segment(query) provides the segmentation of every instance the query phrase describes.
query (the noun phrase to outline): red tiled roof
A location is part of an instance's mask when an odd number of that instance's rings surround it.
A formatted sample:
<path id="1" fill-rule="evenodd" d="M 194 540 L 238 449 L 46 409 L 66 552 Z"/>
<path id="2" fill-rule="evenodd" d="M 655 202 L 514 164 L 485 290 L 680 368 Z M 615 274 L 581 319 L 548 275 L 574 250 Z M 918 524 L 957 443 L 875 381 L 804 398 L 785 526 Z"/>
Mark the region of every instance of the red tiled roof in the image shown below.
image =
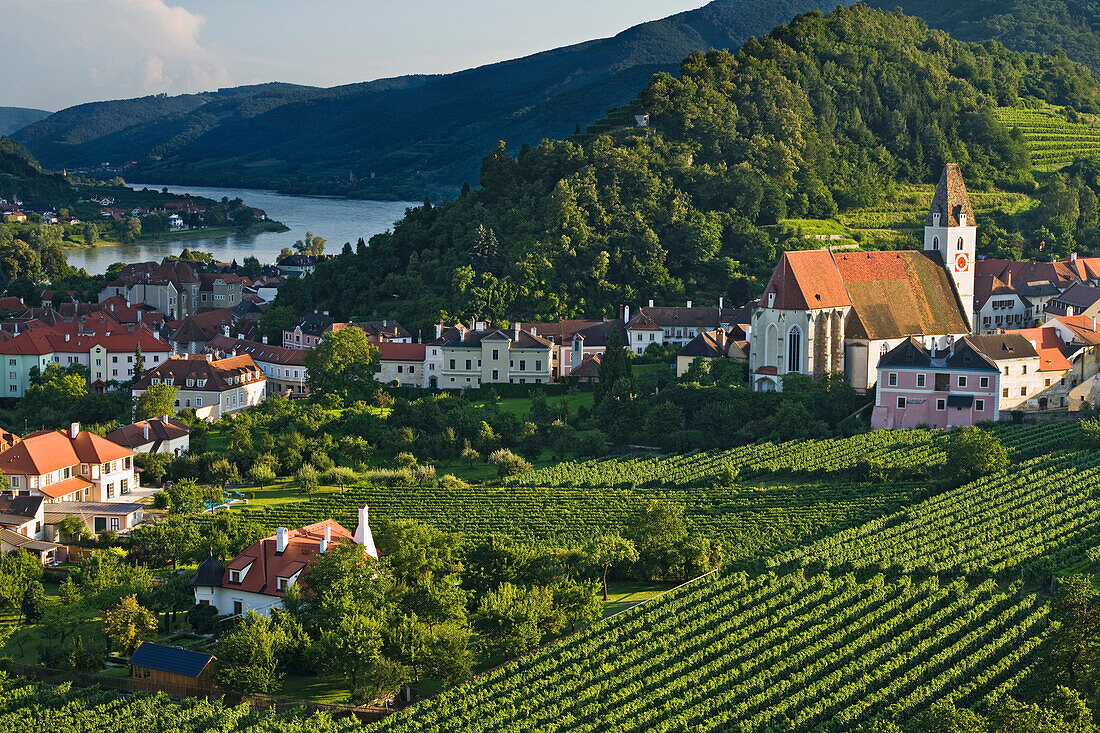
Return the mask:
<path id="1" fill-rule="evenodd" d="M 241 377 L 251 374 L 253 382 L 265 380 L 265 376 L 251 356 L 246 354 L 219 360 L 208 359 L 204 356 L 179 356 L 169 358 L 153 369 L 146 372 L 134 383 L 133 390 L 146 390 L 153 384 L 152 379 L 164 380 L 173 379 L 173 386 L 194 391 L 222 392 L 235 386 L 229 382 L 234 377 Z M 194 380 L 194 386 L 185 386 L 188 379 Z M 203 387 L 196 386 L 200 380 L 206 380 Z"/>
<path id="2" fill-rule="evenodd" d="M 278 589 L 278 578 L 289 578 L 297 572 L 304 570 L 317 561 L 325 527 L 331 527 L 332 542 L 354 542 L 352 533 L 333 520 L 329 519 L 288 532 L 286 549 L 281 553 L 276 552 L 277 542 L 274 536 L 263 539 L 251 545 L 226 566 L 221 586 L 228 588 L 238 588 L 243 591 L 280 597 L 286 595 Z M 250 568 L 240 583 L 230 583 L 230 570 L 240 570 L 246 567 Z"/>
<path id="3" fill-rule="evenodd" d="M 387 342 L 374 343 L 379 350 L 381 360 L 402 361 L 424 361 L 426 348 L 425 344 L 409 343 Z"/>
<path id="4" fill-rule="evenodd" d="M 45 486 L 40 486 L 39 491 L 44 495 L 52 499 L 58 499 L 94 486 L 92 482 L 78 476 L 76 476 Z"/>
<path id="5" fill-rule="evenodd" d="M 1089 345 L 1100 345 L 1100 331 L 1097 331 L 1093 319 L 1087 316 L 1062 316 L 1055 319 L 1072 331 L 1078 339 Z"/>
<path id="6" fill-rule="evenodd" d="M 239 339 L 222 335 L 212 338 L 207 344 L 207 349 L 220 354 L 227 355 L 234 353 L 238 355 L 248 354 L 258 362 L 271 363 L 294 366 L 304 366 L 304 355 L 306 350 L 261 343 L 245 339 Z"/>
<path id="7" fill-rule="evenodd" d="M 81 463 L 102 463 L 134 455 L 132 451 L 101 437 L 85 431 L 78 432 L 75 439 L 71 439 L 66 431 L 54 430 L 33 433 L 0 454 L 0 471 L 6 474 L 40 475 Z"/>
<path id="8" fill-rule="evenodd" d="M 159 441 L 169 441 L 189 435 L 189 428 L 181 422 L 173 418 L 169 418 L 167 422 L 156 418 L 121 427 L 107 435 L 107 439 L 119 445 L 131 448 L 135 448 Z M 148 438 L 145 437 L 145 429 L 148 425 Z"/>
<path id="9" fill-rule="evenodd" d="M 1053 327 L 1042 327 L 1005 331 L 1009 334 L 1018 334 L 1032 342 L 1039 356 L 1040 362 L 1039 371 L 1065 371 L 1073 368 L 1064 354 L 1065 344 Z"/>
<path id="10" fill-rule="evenodd" d="M 789 310 L 806 310 L 820 308 L 843 307 L 851 304 L 843 279 L 831 253 L 827 250 L 815 250 L 786 252 L 782 254 L 761 299 L 763 306 Z M 770 298 L 774 294 L 774 303 Z"/>

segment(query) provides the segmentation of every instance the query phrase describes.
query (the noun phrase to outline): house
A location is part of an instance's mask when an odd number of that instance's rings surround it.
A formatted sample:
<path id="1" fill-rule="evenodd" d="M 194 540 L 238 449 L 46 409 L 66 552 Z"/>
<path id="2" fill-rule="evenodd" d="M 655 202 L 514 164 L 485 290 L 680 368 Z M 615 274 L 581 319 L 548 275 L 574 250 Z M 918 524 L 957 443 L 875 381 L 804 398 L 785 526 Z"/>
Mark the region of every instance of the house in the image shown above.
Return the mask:
<path id="1" fill-rule="evenodd" d="M 198 306 L 199 310 L 212 308 L 217 309 L 234 308 L 240 304 L 242 296 L 242 285 L 241 278 L 236 274 L 213 273 L 199 273 Z"/>
<path id="2" fill-rule="evenodd" d="M 78 423 L 73 423 L 68 431 L 56 430 L 32 433 L 0 454 L 0 470 L 4 475 L 5 488 L 18 495 L 42 496 L 47 504 L 63 501 L 86 501 L 107 502 L 123 500 L 137 485 L 133 461 L 134 452 L 87 431 L 81 431 Z"/>
<path id="3" fill-rule="evenodd" d="M 278 261 L 276 265 L 281 274 L 290 277 L 304 277 L 305 275 L 312 274 L 318 263 L 324 260 L 333 259 L 336 255 L 319 255 L 293 254 Z"/>
<path id="4" fill-rule="evenodd" d="M 266 395 L 266 377 L 250 355 L 243 355 L 217 360 L 210 354 L 193 356 L 189 355 L 173 357 L 145 373 L 133 386 L 133 396 L 137 398 L 152 386 L 162 383 L 179 389 L 175 402 L 175 410 L 194 409 L 200 419 L 214 422 L 226 416 L 262 403 Z"/>
<path id="5" fill-rule="evenodd" d="M 384 320 L 380 321 L 360 321 L 343 324 L 343 327 L 350 326 L 358 328 L 363 331 L 371 342 L 385 342 L 411 344 L 413 340 L 411 335 L 399 322 L 392 320 Z"/>
<path id="6" fill-rule="evenodd" d="M 89 385 L 101 392 L 110 382 L 124 382 L 134 378 L 139 345 L 146 365 L 158 365 L 167 359 L 171 352 L 171 347 L 147 328 L 139 327 L 128 328 L 115 324 L 98 333 L 86 334 L 81 332 L 89 327 L 87 320 L 78 319 L 72 323 L 24 331 L 0 343 L 0 394 L 6 397 L 23 397 L 30 384 L 31 369 L 45 370 L 51 363 L 63 368 L 78 364 L 87 368 Z"/>
<path id="7" fill-rule="evenodd" d="M 425 368 L 426 346 L 422 344 L 383 341 L 378 343 L 380 368 L 376 379 L 383 385 L 395 384 L 402 387 L 425 387 L 427 382 Z"/>
<path id="8" fill-rule="evenodd" d="M 121 270 L 117 279 L 106 283 L 99 294 L 100 302 L 114 296 L 121 296 L 129 302 L 148 305 L 172 320 L 181 320 L 197 312 L 201 306 L 200 295 L 201 279 L 189 263 L 181 261 L 171 261 L 160 263 L 150 261 L 128 264 Z M 207 300 L 208 307 L 214 302 Z M 208 294 L 215 292 L 208 289 Z"/>
<path id="9" fill-rule="evenodd" d="M 8 223 L 22 223 L 27 221 L 27 217 L 25 213 L 20 211 L 14 211 L 8 212 L 4 215 L 4 221 Z"/>
<path id="10" fill-rule="evenodd" d="M 75 501 L 73 502 L 55 502 L 47 505 L 43 518 L 46 535 L 56 541 L 60 540 L 59 525 L 70 515 L 82 520 L 88 530 L 97 536 L 107 532 L 125 534 L 144 521 L 144 506 L 139 503 L 120 503 Z"/>
<path id="11" fill-rule="evenodd" d="M 163 692 L 174 698 L 183 698 L 210 691 L 216 687 L 214 676 L 214 655 L 193 651 L 181 647 L 142 642 L 135 651 L 128 662 L 135 687 L 143 690 Z"/>
<path id="12" fill-rule="evenodd" d="M 972 342 L 996 363 L 1001 372 L 998 408 L 1002 411 L 1047 409 L 1061 404 L 1061 395 L 1053 396 L 1051 392 L 1052 388 L 1057 389 L 1062 378 L 1072 367 L 1061 351 L 1062 343 L 1053 330 L 1043 329 L 1027 329 L 971 337 Z"/>
<path id="13" fill-rule="evenodd" d="M 627 344 L 636 354 L 641 355 L 652 344 L 671 344 L 678 348 L 686 347 L 702 330 L 728 329 L 737 324 L 744 324 L 744 331 L 750 331 L 748 309 L 726 309 L 720 299 L 718 307 L 693 307 L 692 301 L 688 301 L 685 307 L 654 307 L 653 300 L 649 301 L 649 306 L 640 308 L 637 314 L 631 317 L 629 308 L 624 308 L 624 316 Z"/>
<path id="14" fill-rule="evenodd" d="M 878 363 L 877 393 L 871 421 L 873 429 L 926 426 L 944 428 L 974 425 L 979 422 L 999 419 L 997 401 L 1000 372 L 996 364 L 977 347 L 970 338 L 964 336 L 944 350 L 925 346 L 918 338 L 910 337 L 881 357 Z"/>
<path id="15" fill-rule="evenodd" d="M 310 568 L 334 543 L 352 543 L 362 546 L 366 555 L 377 559 L 378 554 L 369 525 L 367 506 L 359 506 L 359 523 L 354 533 L 349 532 L 334 520 L 326 520 L 294 530 L 278 527 L 275 535 L 256 542 L 224 566 L 212 556 L 201 564 L 191 582 L 197 605 L 215 605 L 219 614 L 237 617 L 251 610 L 266 616 L 272 608 L 281 608 L 287 589 L 307 575 Z"/>
<path id="16" fill-rule="evenodd" d="M 460 325 L 444 332 L 430 344 L 429 348 L 437 347 L 441 353 L 440 376 L 436 379 L 429 373 L 429 385 L 447 389 L 459 389 L 476 388 L 486 383 L 545 384 L 551 382 L 551 361 L 553 354 L 553 345 L 549 340 L 523 330 L 517 321 L 510 330 L 492 329 L 485 321 L 473 321 L 468 328 Z"/>
<path id="17" fill-rule="evenodd" d="M 168 340 L 178 353 L 191 354 L 202 354 L 212 339 L 220 335 L 229 336 L 236 319 L 231 308 L 222 308 L 205 311 L 189 316 L 174 324 Z"/>
<path id="18" fill-rule="evenodd" d="M 1031 327 L 1035 316 L 1035 311 L 1030 300 L 1012 286 L 1011 271 L 1007 271 L 1005 282 L 993 275 L 976 275 L 973 323 L 975 333 L 990 333 L 998 330 Z"/>
<path id="19" fill-rule="evenodd" d="M 741 327 L 736 326 L 729 330 L 721 328 L 701 332 L 677 353 L 677 377 L 682 377 L 696 359 L 711 361 L 717 359 L 727 359 L 740 363 L 748 363 L 749 340 Z"/>
<path id="20" fill-rule="evenodd" d="M 189 447 L 190 429 L 183 423 L 165 415 L 157 418 L 140 421 L 129 425 L 120 427 L 107 435 L 108 440 L 139 453 L 162 453 L 174 457 L 182 455 Z"/>
<path id="21" fill-rule="evenodd" d="M 305 349 L 270 345 L 265 342 L 260 342 L 226 336 L 215 336 L 207 345 L 207 351 L 221 358 L 243 355 L 250 355 L 266 376 L 266 390 L 268 396 L 278 395 L 303 396 L 308 394 L 307 373 L 304 361 Z"/>
<path id="22" fill-rule="evenodd" d="M 602 359 L 602 354 L 586 354 L 580 364 L 572 368 L 568 375 L 570 377 L 581 383 L 597 383 L 599 380 L 599 369 Z"/>
<path id="23" fill-rule="evenodd" d="M 598 320 L 561 320 L 557 322 L 535 323 L 520 323 L 521 329 L 543 338 L 550 340 L 554 347 L 551 360 L 551 378 L 557 380 L 565 376 L 572 376 L 572 370 L 581 365 L 587 355 L 601 355 L 605 352 L 608 338 L 613 331 L 617 331 L 625 346 L 627 339 L 624 320 L 620 319 L 605 319 Z"/>
<path id="24" fill-rule="evenodd" d="M 307 349 L 314 348 L 326 334 L 334 330 L 336 324 L 326 311 L 322 313 L 315 312 L 307 315 L 297 324 L 293 328 L 284 330 L 283 335 L 283 346 L 287 348 Z"/>
<path id="25" fill-rule="evenodd" d="M 26 538 L 35 539 L 44 539 L 44 498 L 40 496 L 33 496 L 6 492 L 0 494 L 0 527 L 21 535 Z"/>
<path id="26" fill-rule="evenodd" d="M 1082 316 L 1056 318 L 1046 324 L 1046 328 L 1053 329 L 1064 344 L 1063 350 L 1071 364 L 1071 371 L 1063 377 L 1068 387 L 1065 404 L 1069 410 L 1076 410 L 1086 405 L 1095 406 L 1099 404 L 1097 385 L 1100 372 L 1100 331 L 1097 320 Z"/>
<path id="27" fill-rule="evenodd" d="M 635 127 L 648 127 L 650 123 L 650 114 L 643 108 L 639 108 L 634 112 Z"/>
<path id="28" fill-rule="evenodd" d="M 178 214 L 174 213 L 168 216 L 168 221 L 169 227 L 174 230 L 180 230 L 184 228 L 184 219 Z"/>
<path id="29" fill-rule="evenodd" d="M 6 554 L 21 551 L 29 553 L 44 564 L 52 564 L 65 561 L 67 557 L 67 547 L 48 541 L 34 539 L 15 532 L 0 525 L 0 553 Z"/>
<path id="30" fill-rule="evenodd" d="M 976 229 L 973 213 L 958 165 L 945 166 L 925 222 L 924 251 L 832 251 L 828 249 L 784 252 L 766 288 L 759 307 L 753 312 L 749 366 L 754 391 L 782 390 L 783 375 L 790 373 L 818 376 L 842 372 L 856 391 L 865 392 L 876 384 L 879 358 L 914 337 L 926 347 L 941 350 L 970 333 L 969 321 L 974 311 L 974 259 L 976 244 Z"/>
<path id="31" fill-rule="evenodd" d="M 1054 318 L 1068 316 L 1084 316 L 1090 318 L 1096 317 L 1100 312 L 1100 288 L 1080 283 L 1074 283 L 1063 292 L 1049 301 L 1044 308 L 1044 323 Z"/>

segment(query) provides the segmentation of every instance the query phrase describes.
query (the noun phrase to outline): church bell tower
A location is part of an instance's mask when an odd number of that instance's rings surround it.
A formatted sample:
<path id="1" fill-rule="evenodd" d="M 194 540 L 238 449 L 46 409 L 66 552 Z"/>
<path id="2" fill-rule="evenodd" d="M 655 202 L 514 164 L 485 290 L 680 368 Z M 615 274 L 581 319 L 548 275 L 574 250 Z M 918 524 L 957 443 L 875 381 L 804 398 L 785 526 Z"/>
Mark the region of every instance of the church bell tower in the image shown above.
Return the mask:
<path id="1" fill-rule="evenodd" d="M 974 325 L 974 289 L 976 254 L 976 224 L 974 215 L 958 164 L 949 163 L 945 167 L 935 191 L 932 203 L 926 219 L 924 250 L 938 252 L 953 281 L 963 306 L 967 322 Z"/>

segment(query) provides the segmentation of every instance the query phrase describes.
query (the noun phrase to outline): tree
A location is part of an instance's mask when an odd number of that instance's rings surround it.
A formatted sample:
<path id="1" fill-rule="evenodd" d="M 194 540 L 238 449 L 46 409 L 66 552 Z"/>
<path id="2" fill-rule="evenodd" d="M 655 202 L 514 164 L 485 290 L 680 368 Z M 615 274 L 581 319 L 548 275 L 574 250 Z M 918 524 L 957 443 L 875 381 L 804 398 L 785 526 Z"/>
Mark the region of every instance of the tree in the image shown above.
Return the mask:
<path id="1" fill-rule="evenodd" d="M 578 583 L 574 581 L 569 581 L 559 585 L 553 589 L 554 601 L 555 606 L 561 613 L 570 626 L 570 630 L 574 631 L 579 627 L 584 627 L 600 619 L 602 615 L 603 609 L 599 594 L 599 586 L 593 582 Z"/>
<path id="2" fill-rule="evenodd" d="M 374 376 L 379 370 L 379 349 L 368 340 L 366 334 L 358 328 L 349 327 L 327 334 L 315 348 L 305 351 L 304 362 L 308 374 L 307 382 L 311 392 L 322 394 L 329 393 L 338 394 L 353 400 L 366 399 L 379 386 Z"/>
<path id="3" fill-rule="evenodd" d="M 384 521 L 379 523 L 376 537 L 379 551 L 393 572 L 398 582 L 410 587 L 415 586 L 422 581 L 429 582 L 452 572 L 457 561 L 460 543 L 458 537 L 417 521 L 406 520 L 402 521 Z"/>
<path id="4" fill-rule="evenodd" d="M 41 582 L 37 580 L 31 580 L 26 583 L 20 606 L 22 621 L 29 624 L 36 623 L 42 616 L 46 607 L 46 600 L 44 588 Z"/>
<path id="5" fill-rule="evenodd" d="M 79 517 L 69 514 L 58 525 L 59 534 L 62 541 L 68 544 L 76 544 L 83 540 L 93 536 L 91 532 L 88 528 L 84 520 Z"/>
<path id="6" fill-rule="evenodd" d="M 203 494 L 197 483 L 191 479 L 180 479 L 168 490 L 170 511 L 177 514 L 196 513 L 203 510 Z"/>
<path id="7" fill-rule="evenodd" d="M 95 245 L 98 239 L 98 229 L 94 224 L 86 223 L 83 227 L 82 233 L 85 245 L 90 246 Z"/>
<path id="8" fill-rule="evenodd" d="M 138 342 L 135 348 L 133 373 L 134 381 L 138 380 L 144 372 L 144 358 L 140 342 Z M 173 414 L 170 412 L 160 413 L 163 414 Z"/>
<path id="9" fill-rule="evenodd" d="M 506 449 L 500 449 L 493 452 L 489 457 L 489 463 L 496 466 L 499 476 L 503 477 L 506 476 L 519 475 L 531 470 L 531 464 L 511 451 Z"/>
<path id="10" fill-rule="evenodd" d="M 507 659 L 534 648 L 546 633 L 557 630 L 552 591 L 544 587 L 524 588 L 505 582 L 498 588 L 483 595 L 471 620 L 473 627 L 481 637 L 484 650 L 489 653 L 500 652 Z"/>
<path id="11" fill-rule="evenodd" d="M 175 411 L 175 402 L 179 391 L 179 387 L 163 384 L 155 384 L 149 386 L 137 399 L 135 403 L 135 421 L 139 421 L 151 419 L 166 415 L 173 415 Z M 138 373 L 135 368 L 135 377 Z"/>
<path id="12" fill-rule="evenodd" d="M 132 216 L 128 216 L 123 219 L 120 226 L 120 235 L 125 242 L 132 242 L 141 235 L 142 231 L 141 223 L 139 219 Z"/>
<path id="13" fill-rule="evenodd" d="M 607 577 L 611 567 L 623 563 L 634 562 L 638 561 L 638 552 L 633 542 L 615 534 L 607 534 L 596 537 L 589 546 L 587 553 L 591 561 L 602 569 L 603 601 L 609 601 Z"/>
<path id="14" fill-rule="evenodd" d="M 984 476 L 1004 469 L 1008 463 L 1008 452 L 997 437 L 976 427 L 968 427 L 953 432 L 946 448 L 947 457 L 945 469 L 947 475 L 951 480 L 960 485 Z"/>
<path id="15" fill-rule="evenodd" d="M 257 331 L 261 337 L 266 337 L 271 344 L 281 344 L 283 339 L 283 333 L 294 326 L 297 320 L 294 310 L 286 305 L 275 305 L 262 314 L 257 325 Z"/>
<path id="16" fill-rule="evenodd" d="M 158 625 L 155 615 L 138 603 L 136 595 L 130 595 L 123 598 L 116 607 L 103 612 L 103 632 L 111 646 L 122 650 L 131 655 L 141 641 L 152 637 L 156 632 Z"/>
<path id="17" fill-rule="evenodd" d="M 427 641 L 424 657 L 424 670 L 430 677 L 441 680 L 448 685 L 455 685 L 471 676 L 474 661 L 470 643 L 472 634 L 467 626 L 454 623 L 447 623 L 431 628 Z"/>
<path id="18" fill-rule="evenodd" d="M 39 256 L 32 247 L 22 240 L 16 239 L 11 242 L 0 247 L 0 267 L 9 280 L 13 281 L 22 278 L 35 281 L 42 275 L 42 266 Z"/>
<path id="19" fill-rule="evenodd" d="M 166 521 L 143 524 L 133 530 L 132 537 L 134 547 L 139 550 L 148 561 L 158 566 L 171 565 L 174 570 L 179 560 L 191 557 L 200 545 L 202 538 L 198 530 L 192 522 L 173 517 Z"/>
<path id="20" fill-rule="evenodd" d="M 618 380 L 631 377 L 630 349 L 625 345 L 621 334 L 618 329 L 611 329 L 607 338 L 606 349 L 601 359 L 598 371 L 597 399 L 610 392 Z"/>
<path id="21" fill-rule="evenodd" d="M 276 477 L 274 470 L 268 464 L 260 463 L 256 463 L 248 470 L 248 476 L 251 481 L 256 484 L 262 489 L 267 485 L 273 482 Z"/>
<path id="22" fill-rule="evenodd" d="M 231 689 L 242 692 L 274 693 L 282 687 L 282 676 L 277 669 L 277 635 L 270 620 L 250 609 L 233 630 L 224 636 L 218 644 L 215 653 L 217 660 L 217 679 Z"/>
<path id="23" fill-rule="evenodd" d="M 311 464 L 307 463 L 301 466 L 295 474 L 295 480 L 299 488 L 299 491 L 303 493 L 311 493 L 317 490 L 319 486 L 319 473 Z"/>
<path id="24" fill-rule="evenodd" d="M 1054 613 L 1061 623 L 1051 636 L 1051 668 L 1057 678 L 1075 684 L 1083 680 L 1093 681 L 1097 671 L 1096 665 L 1100 655 L 1100 596 L 1087 575 L 1076 574 L 1060 579 L 1057 597 L 1053 607 Z"/>
<path id="25" fill-rule="evenodd" d="M 343 614 L 335 626 L 323 630 L 311 649 L 320 668 L 343 675 L 350 683 L 353 690 L 357 689 L 362 674 L 381 657 L 384 625 L 381 619 L 365 610 Z"/>
<path id="26" fill-rule="evenodd" d="M 160 486 L 167 472 L 170 456 L 164 453 L 141 452 L 135 455 L 133 464 L 142 470 L 142 479 L 146 486 Z"/>
<path id="27" fill-rule="evenodd" d="M 327 240 L 319 236 L 315 235 L 311 231 L 307 231 L 305 235 L 304 239 L 296 241 L 293 246 L 298 253 L 318 256 L 323 254 Z"/>

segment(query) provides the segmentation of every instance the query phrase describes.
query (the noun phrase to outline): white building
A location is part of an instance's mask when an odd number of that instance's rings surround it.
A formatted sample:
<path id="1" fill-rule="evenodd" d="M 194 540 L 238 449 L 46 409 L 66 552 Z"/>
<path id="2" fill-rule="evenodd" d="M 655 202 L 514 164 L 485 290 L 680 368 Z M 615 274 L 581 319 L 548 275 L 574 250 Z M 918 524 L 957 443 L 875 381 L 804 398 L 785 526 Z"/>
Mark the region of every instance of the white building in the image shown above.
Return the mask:
<path id="1" fill-rule="evenodd" d="M 248 409 L 263 402 L 266 396 L 266 378 L 252 357 L 246 354 L 219 360 L 209 354 L 197 356 L 184 355 L 170 358 L 159 366 L 146 372 L 133 386 L 133 394 L 136 399 L 151 387 L 162 383 L 179 389 L 174 406 L 176 413 L 185 409 L 194 409 L 200 419 L 215 422 L 224 416 Z"/>

